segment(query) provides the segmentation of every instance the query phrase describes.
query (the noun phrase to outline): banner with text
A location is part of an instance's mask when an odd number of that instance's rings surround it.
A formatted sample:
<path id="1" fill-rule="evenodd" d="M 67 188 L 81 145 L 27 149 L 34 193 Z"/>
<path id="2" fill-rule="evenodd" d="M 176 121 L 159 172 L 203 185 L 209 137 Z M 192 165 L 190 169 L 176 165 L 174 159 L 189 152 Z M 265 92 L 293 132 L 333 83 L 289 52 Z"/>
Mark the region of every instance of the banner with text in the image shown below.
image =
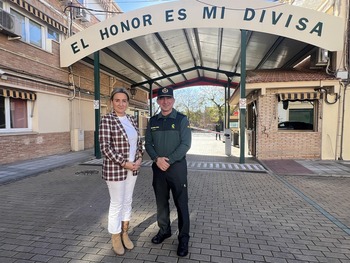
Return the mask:
<path id="1" fill-rule="evenodd" d="M 332 51 L 339 51 L 343 49 L 345 24 L 344 19 L 313 10 L 280 3 L 257 0 L 183 0 L 155 5 L 117 15 L 90 27 L 70 37 L 61 43 L 60 47 L 61 61 L 61 67 L 66 67 L 95 52 L 104 48 L 120 42 L 140 36 L 158 32 L 189 28 L 227 28 L 240 29 L 268 33 L 286 37 L 314 45 Z"/>

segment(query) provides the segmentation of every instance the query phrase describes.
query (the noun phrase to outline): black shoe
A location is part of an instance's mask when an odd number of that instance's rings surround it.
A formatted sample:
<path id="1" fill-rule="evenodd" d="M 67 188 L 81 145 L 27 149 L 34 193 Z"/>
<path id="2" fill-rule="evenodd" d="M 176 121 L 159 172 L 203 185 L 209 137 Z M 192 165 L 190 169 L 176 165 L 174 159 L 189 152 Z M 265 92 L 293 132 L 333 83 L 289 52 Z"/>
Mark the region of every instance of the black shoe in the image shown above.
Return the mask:
<path id="1" fill-rule="evenodd" d="M 158 233 L 157 235 L 153 237 L 151 241 L 153 242 L 151 243 L 158 244 L 162 243 L 165 239 L 170 237 L 171 235 L 171 233 L 162 234 Z"/>
<path id="2" fill-rule="evenodd" d="M 188 253 L 188 242 L 180 242 L 178 246 L 177 253 L 177 255 L 181 257 L 185 257 Z"/>

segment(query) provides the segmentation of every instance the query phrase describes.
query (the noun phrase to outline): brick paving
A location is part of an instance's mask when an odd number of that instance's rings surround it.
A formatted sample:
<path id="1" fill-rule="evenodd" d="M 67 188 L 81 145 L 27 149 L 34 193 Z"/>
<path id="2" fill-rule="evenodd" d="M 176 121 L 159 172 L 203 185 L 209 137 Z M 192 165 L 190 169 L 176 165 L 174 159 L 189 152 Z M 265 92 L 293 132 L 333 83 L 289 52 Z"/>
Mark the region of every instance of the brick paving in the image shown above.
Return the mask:
<path id="1" fill-rule="evenodd" d="M 349 192 L 350 188 L 350 178 L 330 176 L 325 177 L 323 176 L 286 176 L 283 178 L 304 193 L 321 207 L 326 211 L 327 211 L 338 220 L 342 223 L 348 227 L 349 235 L 350 233 L 350 196 Z"/>
<path id="2" fill-rule="evenodd" d="M 131 229 L 131 239 L 137 243 L 135 249 L 127 252 L 124 256 L 116 256 L 111 249 L 111 239 L 106 229 L 109 200 L 106 184 L 101 178 L 101 167 L 94 165 L 82 165 L 81 162 L 50 170 L 27 178 L 0 185 L 0 263 L 15 262 L 67 262 L 71 263 L 104 262 L 219 262 L 284 262 L 288 263 L 301 262 L 350 262 L 350 208 L 349 177 L 309 175 L 281 175 L 271 172 L 250 172 L 213 169 L 209 170 L 193 169 L 189 170 L 189 185 L 191 232 L 189 255 L 184 258 L 176 257 L 177 240 L 176 235 L 177 223 L 176 212 L 173 204 L 171 212 L 173 236 L 160 245 L 153 245 L 150 240 L 157 233 L 155 200 L 151 184 L 152 178 L 150 166 L 143 166 L 135 188 Z M 228 157 L 207 152 L 208 145 L 194 147 L 188 159 L 193 162 L 206 160 L 222 162 L 236 160 L 234 156 Z M 196 148 L 204 154 L 195 153 Z"/>
<path id="3" fill-rule="evenodd" d="M 191 171 L 189 175 L 191 230 L 190 252 L 187 257 L 179 259 L 176 255 L 177 238 L 175 234 L 160 245 L 155 245 L 150 242 L 151 237 L 157 233 L 154 196 L 151 185 L 151 168 L 143 167 L 135 189 L 131 237 L 136 243 L 136 248 L 121 257 L 116 257 L 111 249 L 110 236 L 106 231 L 108 204 L 108 194 L 106 185 L 100 177 L 100 167 L 75 165 L 46 173 L 1 186 L 0 201 L 0 262 L 230 262 L 350 262 L 350 236 L 273 175 L 262 173 L 244 173 L 221 171 Z M 177 221 L 174 206 L 172 206 L 172 228 L 176 230 Z M 299 178 L 300 183 L 305 180 Z"/>

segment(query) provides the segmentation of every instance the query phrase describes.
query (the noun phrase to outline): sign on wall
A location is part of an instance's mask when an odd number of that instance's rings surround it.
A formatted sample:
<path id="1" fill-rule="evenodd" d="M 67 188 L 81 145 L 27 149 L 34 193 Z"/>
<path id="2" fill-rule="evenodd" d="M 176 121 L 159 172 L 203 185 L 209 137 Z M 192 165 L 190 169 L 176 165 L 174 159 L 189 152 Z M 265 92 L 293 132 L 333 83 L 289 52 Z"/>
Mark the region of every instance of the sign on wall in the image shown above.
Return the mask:
<path id="1" fill-rule="evenodd" d="M 270 2 L 255 0 L 182 0 L 152 6 L 117 15 L 86 29 L 63 41 L 60 46 L 61 62 L 61 67 L 66 67 L 99 50 L 117 43 L 140 36 L 158 32 L 189 28 L 233 28 L 268 33 L 282 36 L 308 43 L 332 51 L 342 50 L 344 41 L 344 27 L 345 23 L 342 18 L 337 17 L 313 10 L 276 2 Z"/>

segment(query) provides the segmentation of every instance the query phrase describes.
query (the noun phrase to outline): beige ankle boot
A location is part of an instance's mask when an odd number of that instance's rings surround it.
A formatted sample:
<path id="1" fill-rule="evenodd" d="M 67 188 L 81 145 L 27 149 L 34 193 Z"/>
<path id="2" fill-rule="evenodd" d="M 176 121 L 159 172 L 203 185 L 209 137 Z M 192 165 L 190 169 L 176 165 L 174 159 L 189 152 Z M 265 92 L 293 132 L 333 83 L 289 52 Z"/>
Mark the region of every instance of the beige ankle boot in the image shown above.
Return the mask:
<path id="1" fill-rule="evenodd" d="M 126 249 L 130 250 L 134 248 L 134 244 L 133 243 L 130 239 L 128 235 L 129 223 L 129 221 L 122 221 L 122 231 L 121 235 L 123 244 Z"/>
<path id="2" fill-rule="evenodd" d="M 121 240 L 121 235 L 120 233 L 118 234 L 112 234 L 112 244 L 114 252 L 118 255 L 124 255 L 125 251 L 124 247 Z"/>

